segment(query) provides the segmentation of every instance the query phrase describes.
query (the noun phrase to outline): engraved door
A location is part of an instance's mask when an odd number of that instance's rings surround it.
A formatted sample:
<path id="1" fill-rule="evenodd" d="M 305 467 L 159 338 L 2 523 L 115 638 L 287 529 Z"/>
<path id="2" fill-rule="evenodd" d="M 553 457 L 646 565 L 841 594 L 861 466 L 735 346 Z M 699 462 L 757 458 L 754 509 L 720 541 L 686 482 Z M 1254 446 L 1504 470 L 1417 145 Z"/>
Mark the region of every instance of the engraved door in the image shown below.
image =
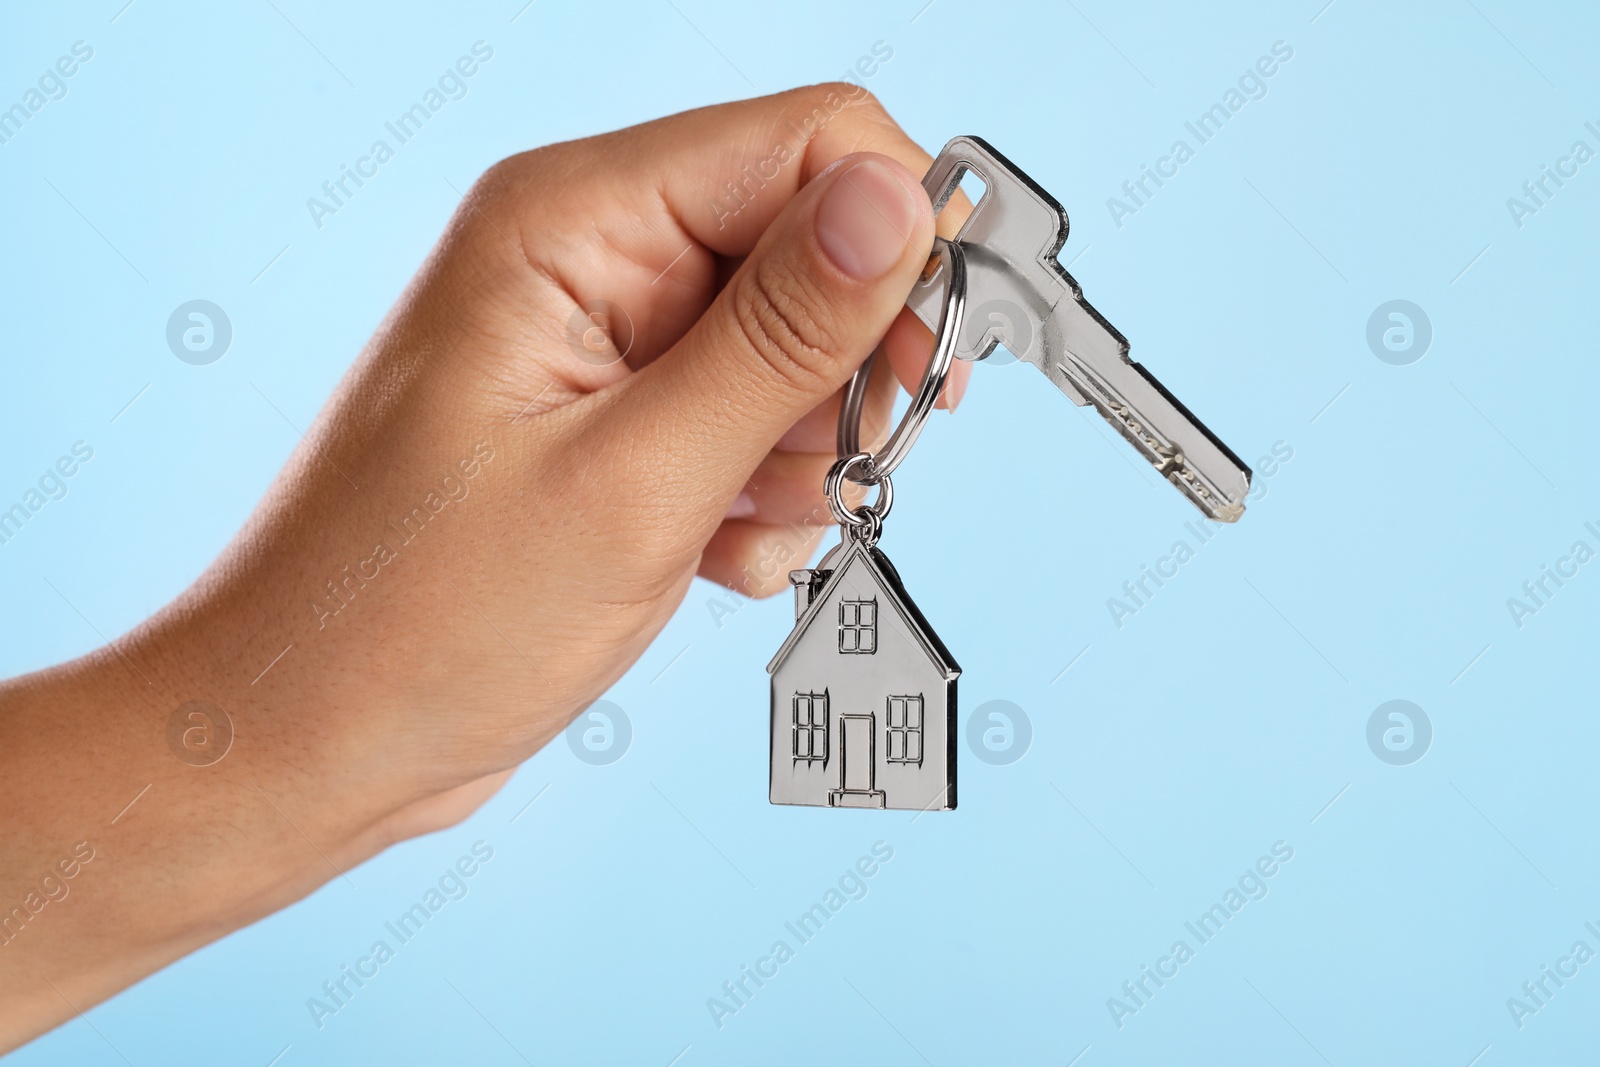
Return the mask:
<path id="1" fill-rule="evenodd" d="M 846 714 L 840 716 L 840 786 L 829 796 L 832 806 L 864 807 L 884 807 L 884 793 L 875 788 L 875 715 Z"/>

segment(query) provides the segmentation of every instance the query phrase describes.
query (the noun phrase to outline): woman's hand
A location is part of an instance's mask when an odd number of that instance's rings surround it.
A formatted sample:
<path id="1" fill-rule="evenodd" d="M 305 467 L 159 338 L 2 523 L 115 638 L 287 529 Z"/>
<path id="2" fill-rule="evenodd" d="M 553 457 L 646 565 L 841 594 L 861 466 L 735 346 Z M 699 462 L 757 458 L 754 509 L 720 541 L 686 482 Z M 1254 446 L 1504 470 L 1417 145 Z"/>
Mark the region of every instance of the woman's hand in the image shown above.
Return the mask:
<path id="1" fill-rule="evenodd" d="M 96 857 L 73 878 L 71 896 L 0 932 L 0 1048 L 23 1041 L 192 949 L 284 905 L 395 841 L 460 820 L 624 673 L 666 623 L 697 573 L 755 597 L 782 589 L 831 521 L 820 488 L 832 455 L 839 389 L 882 337 L 900 380 L 918 381 L 932 339 L 902 306 L 929 253 L 936 224 L 918 179 L 931 161 L 861 88 L 834 84 L 693 112 L 612 134 L 536 150 L 496 164 L 467 195 L 443 238 L 345 379 L 245 529 L 192 589 L 110 649 L 0 686 L 0 863 L 10 895 L 86 840 Z M 198 768 L 175 757 L 166 739 L 173 712 L 191 700 L 211 701 L 230 718 L 235 738 L 224 760 Z M 868 431 L 885 423 L 894 385 L 879 375 L 868 406 Z M 963 390 L 967 365 L 958 363 L 945 406 Z"/>

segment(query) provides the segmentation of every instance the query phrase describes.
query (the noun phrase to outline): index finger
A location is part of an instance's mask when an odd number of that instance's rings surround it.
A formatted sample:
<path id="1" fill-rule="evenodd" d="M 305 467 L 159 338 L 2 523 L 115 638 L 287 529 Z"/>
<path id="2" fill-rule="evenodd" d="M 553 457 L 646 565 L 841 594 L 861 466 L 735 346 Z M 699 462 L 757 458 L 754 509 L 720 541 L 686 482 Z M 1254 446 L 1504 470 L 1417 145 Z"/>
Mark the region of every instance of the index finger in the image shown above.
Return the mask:
<path id="1" fill-rule="evenodd" d="M 933 157 L 910 138 L 869 90 L 847 83 L 824 83 L 765 97 L 686 112 L 622 132 L 636 138 L 632 152 L 647 159 L 654 156 L 663 179 L 659 194 L 689 239 L 723 257 L 744 257 L 783 206 L 804 185 L 844 155 L 868 150 L 889 155 L 918 175 L 927 172 Z M 886 346 L 889 362 L 907 390 L 915 392 L 934 339 L 919 323 L 898 321 Z M 936 219 L 936 233 L 951 238 L 970 215 L 973 206 L 958 187 Z M 963 391 L 972 367 L 964 361 L 952 368 L 951 394 L 941 399 L 940 407 L 950 407 Z"/>
<path id="2" fill-rule="evenodd" d="M 693 110 L 621 132 L 635 139 L 631 155 L 662 176 L 660 193 L 677 221 L 694 241 L 722 256 L 745 256 L 787 201 L 817 174 L 845 155 L 866 150 L 886 154 L 917 174 L 925 173 L 933 158 L 906 134 L 868 90 L 848 83 L 825 83 L 749 100 Z M 947 221 L 957 227 L 971 209 L 952 198 Z"/>
<path id="3" fill-rule="evenodd" d="M 845 155 L 865 151 L 886 154 L 919 175 L 927 170 L 933 158 L 906 134 L 868 90 L 848 83 L 824 83 L 766 96 L 696 109 L 587 139 L 596 150 L 572 160 L 575 192 L 591 200 L 597 195 L 631 209 L 647 221 L 663 206 L 688 240 L 722 257 L 745 257 L 787 202 L 812 178 Z M 971 211 L 959 190 L 940 215 L 939 233 L 949 237 Z"/>
<path id="4" fill-rule="evenodd" d="M 627 359 L 630 366 L 643 366 L 668 348 L 704 312 L 720 285 L 799 190 L 830 165 L 854 151 L 886 154 L 916 174 L 925 173 L 933 158 L 904 132 L 868 90 L 848 83 L 825 83 L 752 99 L 705 107 L 528 154 L 544 164 L 522 169 L 520 212 L 528 226 L 523 243 L 578 304 L 599 297 L 627 307 L 641 339 Z M 971 206 L 958 189 L 935 220 L 938 233 L 951 237 L 970 213 Z M 930 341 L 916 357 L 901 353 L 891 361 L 909 390 L 916 387 Z M 955 378 L 964 381 L 967 366 L 956 367 Z"/>

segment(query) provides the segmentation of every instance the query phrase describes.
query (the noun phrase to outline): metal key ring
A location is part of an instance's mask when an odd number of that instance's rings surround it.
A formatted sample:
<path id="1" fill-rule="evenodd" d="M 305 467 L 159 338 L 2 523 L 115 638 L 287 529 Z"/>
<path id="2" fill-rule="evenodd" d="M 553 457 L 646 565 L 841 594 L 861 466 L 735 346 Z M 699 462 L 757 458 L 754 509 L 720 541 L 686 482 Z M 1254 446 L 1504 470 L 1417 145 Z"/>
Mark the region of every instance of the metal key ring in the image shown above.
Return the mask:
<path id="1" fill-rule="evenodd" d="M 876 543 L 883 523 L 893 505 L 893 485 L 886 473 L 878 483 L 879 496 L 871 505 L 864 503 L 853 508 L 848 506 L 843 497 L 843 482 L 851 468 L 870 461 L 870 454 L 863 451 L 840 459 L 831 466 L 825 477 L 824 491 L 834 517 L 847 528 L 864 528 L 869 543 Z"/>
<path id="2" fill-rule="evenodd" d="M 878 453 L 845 465 L 840 472 L 859 485 L 872 486 L 886 480 L 904 459 L 923 428 L 947 381 L 964 315 L 966 295 L 966 273 L 963 249 L 958 243 L 935 236 L 934 253 L 947 269 L 947 282 L 934 349 L 922 381 L 904 417 Z M 841 407 L 837 435 L 837 448 L 840 461 L 860 454 L 860 419 L 868 381 L 877 353 L 876 348 L 853 376 L 846 388 Z M 860 476 L 851 473 L 851 468 L 859 468 Z"/>

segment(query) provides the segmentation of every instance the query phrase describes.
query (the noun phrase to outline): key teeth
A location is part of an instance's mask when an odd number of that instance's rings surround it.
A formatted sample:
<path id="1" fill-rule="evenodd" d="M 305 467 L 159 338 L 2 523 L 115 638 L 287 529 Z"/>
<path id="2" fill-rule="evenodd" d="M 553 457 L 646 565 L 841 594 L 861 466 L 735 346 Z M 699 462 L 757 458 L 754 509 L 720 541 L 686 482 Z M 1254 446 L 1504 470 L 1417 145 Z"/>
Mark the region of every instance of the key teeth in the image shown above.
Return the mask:
<path id="1" fill-rule="evenodd" d="M 1169 465 L 1170 458 L 1155 467 L 1209 519 L 1230 524 L 1236 522 L 1244 515 L 1244 505 L 1222 498 L 1208 487 L 1187 467 L 1183 466 L 1180 454 L 1175 465 Z"/>
<path id="2" fill-rule="evenodd" d="M 968 299 L 1000 296 L 1030 316 L 1039 331 L 1026 353 L 1013 353 L 1035 366 L 1076 405 L 1094 407 L 1126 441 L 1210 519 L 1231 524 L 1243 516 L 1249 469 L 1146 369 L 1131 358 L 1129 341 L 1084 298 L 1082 287 L 1057 257 L 1069 234 L 1068 215 L 1058 200 L 981 137 L 966 135 L 950 139 L 923 180 L 937 213 L 959 186 L 958 175 L 966 169 L 979 175 L 987 187 L 985 198 L 964 230 L 963 246 L 968 248 L 968 280 L 980 293 Z M 929 302 L 913 290 L 915 315 L 933 329 Z M 995 339 L 985 333 L 987 348 L 977 359 L 990 354 Z M 1044 232 L 1052 215 L 1057 233 Z M 1186 456 L 1181 445 L 1187 445 L 1199 460 Z M 1014 201 L 1014 210 L 994 208 Z M 1014 241 L 1037 242 L 1025 248 Z"/>
<path id="3" fill-rule="evenodd" d="M 1158 439 L 1150 429 L 1136 419 L 1127 406 L 1102 387 L 1103 400 L 1098 407 L 1113 416 L 1126 437 L 1137 446 L 1142 445 L 1150 454 L 1149 458 L 1155 470 L 1187 496 L 1207 517 L 1216 521 L 1230 523 L 1237 522 L 1244 512 L 1243 504 L 1234 502 L 1211 488 L 1188 463 L 1181 449 Z"/>
<path id="4" fill-rule="evenodd" d="M 1218 509 L 1212 517 L 1217 521 L 1228 523 L 1235 523 L 1243 516 L 1245 509 L 1244 504 L 1229 503 Z"/>

